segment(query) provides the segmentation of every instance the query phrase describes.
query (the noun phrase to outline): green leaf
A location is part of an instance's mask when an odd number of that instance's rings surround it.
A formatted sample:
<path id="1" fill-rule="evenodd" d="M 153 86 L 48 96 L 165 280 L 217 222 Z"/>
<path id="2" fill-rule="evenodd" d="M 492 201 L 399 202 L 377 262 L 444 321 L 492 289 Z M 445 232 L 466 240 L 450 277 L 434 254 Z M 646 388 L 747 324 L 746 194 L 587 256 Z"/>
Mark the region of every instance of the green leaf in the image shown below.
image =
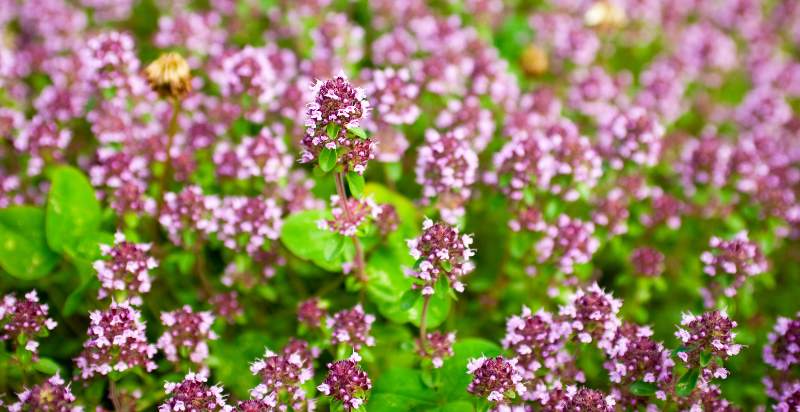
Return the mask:
<path id="1" fill-rule="evenodd" d="M 77 313 L 81 306 L 87 302 L 86 295 L 87 291 L 91 290 L 95 285 L 100 286 L 96 276 L 85 276 L 81 284 L 68 295 L 65 301 L 62 313 L 66 317 Z"/>
<path id="2" fill-rule="evenodd" d="M 52 185 L 48 196 L 46 217 L 45 221 L 47 242 L 54 251 L 61 252 L 69 245 L 77 245 L 85 236 L 97 232 L 101 222 L 101 209 L 93 188 L 84 174 L 77 169 L 67 166 L 62 166 L 52 171 Z"/>
<path id="3" fill-rule="evenodd" d="M 419 299 L 421 295 L 420 295 L 419 291 L 415 290 L 408 290 L 400 297 L 400 309 L 407 310 L 413 307 Z"/>
<path id="4" fill-rule="evenodd" d="M 353 134 L 358 137 L 362 139 L 366 139 L 368 138 L 367 134 L 365 130 L 359 127 L 352 126 L 348 126 L 347 129 Z"/>
<path id="5" fill-rule="evenodd" d="M 320 152 L 319 159 L 319 163 L 320 169 L 324 172 L 328 172 L 334 169 L 336 165 L 337 161 L 337 155 L 335 150 L 326 148 Z"/>
<path id="6" fill-rule="evenodd" d="M 247 331 L 227 339 L 220 339 L 209 342 L 211 355 L 208 359 L 208 364 L 217 379 L 237 397 L 244 398 L 248 396 L 248 390 L 258 383 L 258 378 L 249 372 L 248 365 L 255 359 L 264 355 L 265 347 L 276 349 L 276 342 L 269 336 L 263 332 Z"/>
<path id="7" fill-rule="evenodd" d="M 363 175 L 355 172 L 348 172 L 346 177 L 350 191 L 355 198 L 361 198 L 363 195 L 365 185 L 365 181 Z"/>
<path id="8" fill-rule="evenodd" d="M 335 141 L 337 138 L 340 131 L 340 127 L 338 124 L 334 123 L 329 123 L 326 128 L 326 131 L 327 135 L 330 140 Z"/>
<path id="9" fill-rule="evenodd" d="M 42 357 L 33 365 L 36 370 L 44 374 L 49 375 L 55 375 L 61 369 L 57 362 L 49 358 Z"/>
<path id="10" fill-rule="evenodd" d="M 366 406 L 368 411 L 389 411 L 421 409 L 426 410 L 434 406 L 437 400 L 437 393 L 426 386 L 423 381 L 419 371 L 411 369 L 398 367 L 388 369 L 375 380 L 369 401 Z"/>
<path id="11" fill-rule="evenodd" d="M 114 235 L 107 232 L 99 231 L 87 235 L 76 245 L 68 245 L 64 248 L 70 255 L 93 261 L 103 257 L 100 248 L 101 245 L 114 245 Z"/>
<path id="12" fill-rule="evenodd" d="M 280 237 L 281 241 L 288 250 L 301 259 L 310 261 L 326 270 L 333 272 L 341 272 L 341 266 L 347 253 L 347 248 L 352 246 L 347 241 L 344 245 L 345 251 L 330 261 L 325 255 L 326 245 L 336 242 L 336 238 L 342 236 L 327 230 L 320 229 L 317 222 L 321 219 L 331 218 L 327 212 L 318 210 L 311 210 L 294 213 L 288 216 L 284 221 Z"/>
<path id="13" fill-rule="evenodd" d="M 346 238 L 343 236 L 336 236 L 325 245 L 324 251 L 325 259 L 328 261 L 332 261 L 341 255 L 344 249 Z"/>
<path id="14" fill-rule="evenodd" d="M 696 367 L 687 371 L 679 380 L 676 384 L 675 389 L 676 393 L 680 396 L 684 397 L 690 395 L 696 386 L 698 379 L 699 375 L 699 371 Z"/>
<path id="15" fill-rule="evenodd" d="M 699 357 L 700 363 L 701 366 L 704 367 L 708 365 L 712 358 L 712 353 L 710 352 L 702 352 Z"/>
<path id="16" fill-rule="evenodd" d="M 13 276 L 21 279 L 30 280 L 41 278 L 51 272 L 61 258 L 48 247 L 45 236 L 45 214 L 41 209 L 28 206 L 18 206 L 0 210 L 0 267 Z"/>
<path id="17" fill-rule="evenodd" d="M 642 381 L 637 381 L 631 384 L 629 388 L 631 393 L 637 396 L 642 396 L 644 397 L 653 395 L 656 392 L 657 388 L 655 384 Z"/>
<path id="18" fill-rule="evenodd" d="M 450 311 L 452 300 L 446 291 L 436 291 L 431 297 L 427 312 L 426 321 L 428 327 L 435 328 L 446 320 Z M 420 325 L 422 309 L 424 302 L 422 298 L 416 301 L 415 306 L 409 310 L 411 322 L 416 326 Z"/>

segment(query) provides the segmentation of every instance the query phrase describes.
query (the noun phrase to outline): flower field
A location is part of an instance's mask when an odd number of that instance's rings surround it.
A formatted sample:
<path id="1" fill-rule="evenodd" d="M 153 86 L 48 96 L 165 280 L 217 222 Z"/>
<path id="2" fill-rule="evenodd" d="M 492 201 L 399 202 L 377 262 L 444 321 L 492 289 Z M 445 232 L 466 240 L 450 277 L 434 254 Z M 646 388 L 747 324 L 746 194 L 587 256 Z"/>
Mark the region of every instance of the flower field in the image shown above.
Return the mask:
<path id="1" fill-rule="evenodd" d="M 791 0 L 0 0 L 0 409 L 15 412 L 112 412 L 434 411 L 439 412 L 800 411 L 800 1 Z"/>

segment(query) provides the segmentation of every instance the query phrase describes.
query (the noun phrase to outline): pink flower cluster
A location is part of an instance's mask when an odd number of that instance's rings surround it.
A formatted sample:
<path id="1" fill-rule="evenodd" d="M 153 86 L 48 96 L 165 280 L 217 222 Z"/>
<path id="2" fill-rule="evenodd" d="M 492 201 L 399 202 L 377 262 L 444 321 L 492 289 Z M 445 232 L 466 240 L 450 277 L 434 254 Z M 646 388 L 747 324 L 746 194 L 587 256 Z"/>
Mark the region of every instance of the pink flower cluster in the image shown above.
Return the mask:
<path id="1" fill-rule="evenodd" d="M 56 321 L 48 317 L 48 305 L 39 302 L 39 298 L 36 290 L 26 293 L 22 299 L 12 294 L 5 295 L 0 303 L 0 340 L 6 340 L 24 345 L 26 350 L 36 355 L 39 343 L 36 339 L 47 335 L 49 331 L 54 329 L 57 325 Z"/>
<path id="2" fill-rule="evenodd" d="M 283 213 L 274 198 L 236 196 L 224 197 L 218 208 L 213 211 L 219 230 L 216 235 L 228 249 L 244 252 L 253 255 L 261 251 L 269 250 L 272 241 L 278 239 L 283 221 L 282 217 Z"/>
<path id="3" fill-rule="evenodd" d="M 335 345 L 342 344 L 352 347 L 357 350 L 364 346 L 375 346 L 375 339 L 370 334 L 371 327 L 375 320 L 375 315 L 365 313 L 360 304 L 351 309 L 338 312 L 326 320 L 326 325 L 331 331 L 331 344 Z"/>
<path id="4" fill-rule="evenodd" d="M 779 370 L 784 371 L 788 370 L 793 365 L 800 363 L 800 312 L 794 319 L 780 317 L 777 319 L 772 332 L 768 334 L 768 344 L 763 347 L 763 358 L 765 363 Z"/>
<path id="5" fill-rule="evenodd" d="M 21 392 L 17 394 L 18 402 L 8 405 L 8 412 L 32 412 L 36 411 L 69 412 L 82 412 L 83 408 L 75 404 L 76 399 L 72 392 L 69 384 L 65 384 L 65 381 L 58 375 L 54 375 L 45 381 Z"/>
<path id="6" fill-rule="evenodd" d="M 298 350 L 288 345 L 280 355 L 267 349 L 263 357 L 252 363 L 250 368 L 251 372 L 260 378 L 261 383 L 251 391 L 251 396 L 255 399 L 265 402 L 273 408 L 290 408 L 294 410 L 301 410 L 306 403 L 313 402 L 307 399 L 303 384 L 313 378 L 314 371 L 311 362 L 311 354 L 308 350 L 306 342 L 298 341 Z"/>
<path id="7" fill-rule="evenodd" d="M 189 372 L 180 383 L 166 382 L 164 385 L 164 389 L 169 398 L 157 408 L 159 412 L 233 412 L 234 408 L 226 403 L 226 399 L 221 386 L 216 385 L 212 386 L 208 386 L 207 381 L 207 377 L 201 374 Z"/>
<path id="8" fill-rule="evenodd" d="M 585 289 L 579 289 L 571 296 L 568 303 L 559 309 L 559 315 L 566 318 L 570 328 L 580 342 L 587 343 L 597 341 L 597 346 L 605 351 L 610 352 L 613 346 L 613 342 L 618 328 L 622 325 L 618 313 L 623 303 L 619 300 L 615 299 L 611 294 L 604 292 L 596 283 Z"/>
<path id="9" fill-rule="evenodd" d="M 382 210 L 371 197 L 366 197 L 359 199 L 350 197 L 343 199 L 338 195 L 332 195 L 330 200 L 331 204 L 331 211 L 332 219 L 321 219 L 317 222 L 319 229 L 326 230 L 348 237 L 353 237 L 369 222 L 377 220 Z"/>
<path id="10" fill-rule="evenodd" d="M 141 319 L 141 314 L 128 302 L 113 302 L 106 310 L 90 312 L 91 323 L 88 329 L 88 338 L 83 346 L 83 351 L 79 357 L 75 359 L 76 366 L 81 370 L 81 377 L 86 380 L 98 374 L 106 376 L 113 371 L 121 372 L 138 366 L 148 372 L 156 369 L 156 364 L 152 359 L 156 352 L 156 345 L 149 344 L 145 332 L 145 325 Z"/>
<path id="11" fill-rule="evenodd" d="M 755 243 L 750 241 L 746 232 L 740 232 L 730 240 L 725 240 L 715 236 L 711 238 L 709 244 L 713 250 L 703 252 L 700 258 L 704 265 L 704 272 L 713 278 L 714 282 L 709 285 L 709 289 L 703 289 L 701 292 L 704 296 L 707 307 L 713 307 L 716 298 L 721 294 L 727 297 L 732 297 L 736 295 L 739 288 L 741 288 L 749 277 L 756 276 L 768 270 L 767 262 L 759 246 Z M 727 275 L 731 280 L 723 284 L 720 278 Z"/>
<path id="12" fill-rule="evenodd" d="M 137 244 L 126 241 L 124 235 L 120 232 L 116 232 L 113 246 L 101 245 L 100 249 L 103 255 L 108 260 L 99 260 L 94 262 L 93 266 L 97 273 L 101 286 L 98 293 L 98 299 L 105 299 L 111 297 L 121 300 L 128 300 L 132 305 L 142 305 L 141 295 L 150 291 L 151 283 L 150 271 L 158 266 L 157 260 L 149 255 L 151 244 Z"/>
<path id="13" fill-rule="evenodd" d="M 191 234 L 202 236 L 217 232 L 218 228 L 218 223 L 214 216 L 220 205 L 219 197 L 204 195 L 201 189 L 197 186 L 188 186 L 178 193 L 169 192 L 164 195 L 164 204 L 159 219 L 159 223 L 167 232 L 171 241 L 180 245 L 184 244 L 185 237 Z"/>
<path id="14" fill-rule="evenodd" d="M 443 220 L 448 223 L 455 224 L 465 213 L 464 206 L 471 196 L 471 186 L 475 183 L 478 164 L 478 157 L 466 139 L 466 129 L 457 128 L 442 134 L 432 129 L 425 131 L 425 144 L 419 147 L 415 171 L 417 183 L 423 186 L 423 195 L 429 199 L 437 199 L 437 205 Z"/>
<path id="15" fill-rule="evenodd" d="M 292 158 L 289 154 L 285 143 L 282 139 L 283 129 L 274 130 L 269 127 L 263 127 L 258 135 L 254 137 L 244 137 L 240 143 L 234 146 L 227 142 L 221 142 L 216 146 L 213 159 L 217 166 L 216 171 L 219 177 L 239 179 L 259 178 L 268 183 L 277 183 L 286 178 L 292 165 Z"/>
<path id="16" fill-rule="evenodd" d="M 461 278 L 471 272 L 474 267 L 470 259 L 476 253 L 470 247 L 474 241 L 470 235 L 460 234 L 458 228 L 442 223 L 435 223 L 427 218 L 423 223 L 423 232 L 418 238 L 407 240 L 411 255 L 417 262 L 414 269 L 409 270 L 408 274 L 419 281 L 412 286 L 416 288 L 421 288 L 422 295 L 433 295 L 436 284 L 442 277 L 446 278 L 452 288 L 458 292 L 464 292 L 464 285 Z"/>
<path id="17" fill-rule="evenodd" d="M 456 336 L 454 332 L 445 333 L 437 331 L 427 333 L 426 337 L 425 346 L 423 348 L 423 343 L 418 339 L 417 341 L 418 351 L 421 357 L 422 356 L 430 359 L 434 368 L 438 368 L 442 367 L 445 358 L 453 357 L 454 352 L 452 347 L 456 340 Z"/>
<path id="18" fill-rule="evenodd" d="M 496 183 L 502 191 L 516 201 L 524 200 L 527 190 L 532 193 L 546 192 L 556 195 L 569 203 L 576 200 L 581 196 L 579 187 L 591 188 L 595 186 L 602 174 L 602 161 L 587 137 L 580 134 L 577 126 L 565 117 L 546 123 L 539 127 L 514 135 L 494 156 L 493 162 L 496 169 Z"/>
<path id="19" fill-rule="evenodd" d="M 325 309 L 318 298 L 313 297 L 303 301 L 298 305 L 297 316 L 299 322 L 311 328 L 320 328 L 322 320 L 326 317 L 327 313 Z"/>
<path id="20" fill-rule="evenodd" d="M 326 81 L 319 81 L 314 84 L 313 89 L 315 96 L 314 101 L 308 104 L 306 118 L 306 134 L 302 141 L 306 150 L 302 156 L 302 161 L 309 162 L 317 158 L 323 149 L 342 151 L 340 161 L 347 170 L 363 173 L 366 168 L 366 162 L 374 156 L 373 144 L 370 139 L 362 139 L 358 137 L 354 137 L 348 132 L 348 128 L 359 127 L 360 123 L 368 114 L 370 110 L 370 104 L 363 89 L 354 87 L 342 74 L 334 78 Z"/>
<path id="21" fill-rule="evenodd" d="M 547 226 L 544 232 L 544 237 L 538 241 L 535 247 L 539 262 L 552 262 L 563 272 L 569 274 L 574 271 L 574 266 L 589 262 L 592 256 L 599 246 L 599 241 L 593 237 L 595 227 L 593 223 L 581 221 L 563 214 L 558 217 L 556 224 Z"/>
<path id="22" fill-rule="evenodd" d="M 349 359 L 333 362 L 328 364 L 328 373 L 323 383 L 317 386 L 317 390 L 323 394 L 332 397 L 342 403 L 345 410 L 348 411 L 359 408 L 364 404 L 366 392 L 371 389 L 372 383 L 368 375 L 359 366 L 361 358 L 357 352 L 353 352 Z"/>
<path id="23" fill-rule="evenodd" d="M 468 373 L 472 376 L 472 380 L 467 388 L 468 392 L 480 397 L 483 397 L 495 404 L 503 404 L 517 396 L 522 396 L 525 392 L 525 387 L 522 383 L 523 378 L 517 367 L 516 359 L 507 360 L 500 356 L 492 358 L 482 357 L 470 360 L 467 365 Z"/>
<path id="24" fill-rule="evenodd" d="M 718 311 L 706 312 L 699 316 L 685 313 L 681 321 L 681 325 L 675 335 L 682 343 L 682 350 L 678 350 L 677 357 L 688 367 L 701 368 L 703 378 L 709 380 L 713 378 L 726 379 L 729 373 L 722 365 L 722 361 L 738 354 L 743 346 L 734 343 L 736 334 L 733 330 L 738 324 L 729 318 L 725 312 Z"/>
<path id="25" fill-rule="evenodd" d="M 202 365 L 209 354 L 207 341 L 217 339 L 217 335 L 211 328 L 215 319 L 211 312 L 195 312 L 187 305 L 179 309 L 169 312 L 162 312 L 161 321 L 166 330 L 158 340 L 157 347 L 162 350 L 169 361 L 178 362 L 181 357 L 187 356 L 193 364 Z"/>

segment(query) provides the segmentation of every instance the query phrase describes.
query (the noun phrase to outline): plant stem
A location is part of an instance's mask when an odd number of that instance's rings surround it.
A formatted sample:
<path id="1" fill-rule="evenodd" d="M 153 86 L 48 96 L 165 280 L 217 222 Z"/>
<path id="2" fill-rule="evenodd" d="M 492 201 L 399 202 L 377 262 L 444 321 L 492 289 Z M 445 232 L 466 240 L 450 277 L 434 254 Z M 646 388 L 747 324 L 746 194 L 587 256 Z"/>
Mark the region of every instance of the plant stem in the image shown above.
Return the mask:
<path id="1" fill-rule="evenodd" d="M 354 264 L 356 271 L 356 276 L 362 283 L 366 283 L 367 279 L 365 273 L 364 253 L 360 241 L 356 236 L 351 236 L 355 249 L 355 259 Z M 352 222 L 352 215 L 344 185 L 343 172 L 337 172 L 335 175 L 335 180 L 337 192 L 339 199 L 347 220 Z"/>
<path id="2" fill-rule="evenodd" d="M 174 97 L 172 114 L 167 132 L 168 139 L 166 147 L 166 155 L 165 166 L 159 182 L 159 194 L 156 211 L 156 222 L 157 222 L 164 204 L 164 198 L 172 171 L 172 162 L 171 149 L 174 143 L 174 139 L 178 129 L 178 117 L 181 107 L 181 100 Z"/>
<path id="3" fill-rule="evenodd" d="M 207 298 L 211 298 L 213 294 L 213 290 L 205 274 L 206 268 L 204 250 L 202 242 L 198 240 L 195 244 L 195 253 L 196 257 L 195 272 L 201 283 L 202 288 Z"/>
<path id="4" fill-rule="evenodd" d="M 110 383 L 109 387 L 110 397 L 115 410 L 119 412 L 123 411 L 118 392 L 115 382 L 112 378 L 109 378 L 109 383 Z"/>
<path id="5" fill-rule="evenodd" d="M 426 327 L 427 329 L 426 321 L 431 295 L 424 295 L 423 300 L 422 312 L 421 313 L 419 329 L 419 336 L 420 348 L 423 353 L 427 354 L 427 338 Z"/>

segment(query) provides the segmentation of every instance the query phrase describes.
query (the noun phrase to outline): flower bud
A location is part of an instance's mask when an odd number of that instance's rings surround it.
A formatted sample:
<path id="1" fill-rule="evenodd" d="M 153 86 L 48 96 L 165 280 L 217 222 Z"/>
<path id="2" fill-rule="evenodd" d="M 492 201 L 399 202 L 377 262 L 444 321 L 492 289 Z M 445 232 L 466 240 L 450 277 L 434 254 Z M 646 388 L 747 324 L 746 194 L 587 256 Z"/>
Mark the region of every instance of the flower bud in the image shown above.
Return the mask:
<path id="1" fill-rule="evenodd" d="M 191 91 L 191 75 L 189 66 L 185 59 L 178 53 L 171 52 L 163 54 L 145 68 L 145 76 L 152 89 L 162 97 L 182 98 Z"/>
<path id="2" fill-rule="evenodd" d="M 520 57 L 520 63 L 523 70 L 528 76 L 539 76 L 544 74 L 548 71 L 549 63 L 547 52 L 542 48 L 536 45 L 532 44 L 527 46 Z"/>

